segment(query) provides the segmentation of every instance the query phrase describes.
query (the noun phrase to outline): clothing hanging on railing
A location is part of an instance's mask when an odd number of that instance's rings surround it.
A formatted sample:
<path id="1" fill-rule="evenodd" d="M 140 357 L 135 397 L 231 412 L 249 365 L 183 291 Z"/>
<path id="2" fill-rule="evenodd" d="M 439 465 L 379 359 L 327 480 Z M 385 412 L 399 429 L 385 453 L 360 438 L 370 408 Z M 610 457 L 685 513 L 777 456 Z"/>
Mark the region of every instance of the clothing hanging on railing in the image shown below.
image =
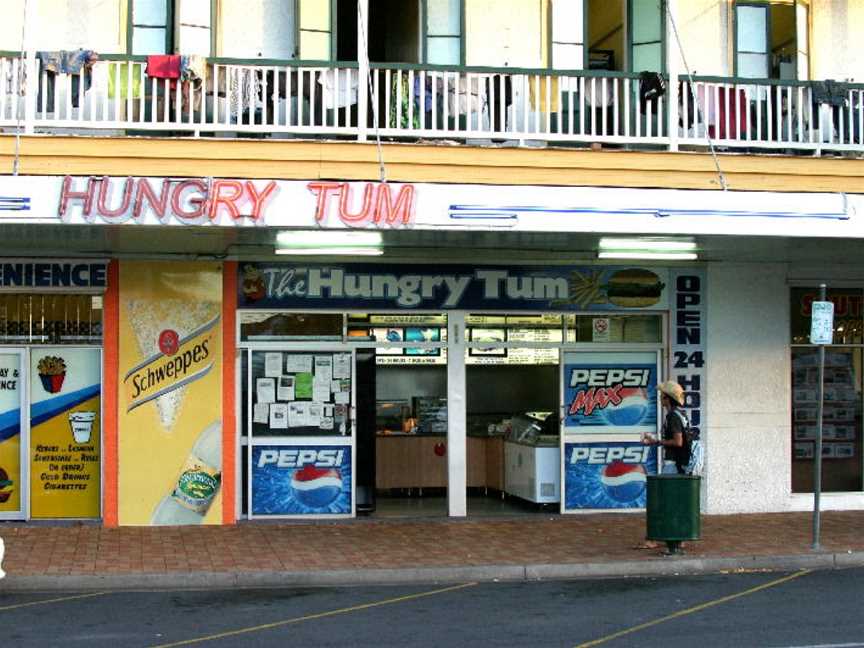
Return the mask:
<path id="1" fill-rule="evenodd" d="M 664 78 L 658 73 L 649 71 L 642 71 L 639 76 L 639 95 L 643 110 L 649 102 L 656 100 L 663 96 L 666 91 L 666 83 Z"/>
<path id="2" fill-rule="evenodd" d="M 527 76 L 529 88 L 529 96 L 532 109 L 543 113 L 550 112 L 558 112 L 559 108 L 559 81 L 558 77 L 554 77 L 540 76 L 538 81 L 538 75 Z M 550 101 L 547 107 L 547 87 Z"/>
<path id="3" fill-rule="evenodd" d="M 490 99 L 490 107 L 492 123 L 492 129 L 496 131 L 503 131 L 506 127 L 507 112 L 513 101 L 513 96 L 511 76 L 508 74 L 493 74 L 488 77 L 487 82 L 487 95 Z M 502 104 L 504 113 L 502 121 L 501 109 Z"/>
<path id="4" fill-rule="evenodd" d="M 835 107 L 845 107 L 847 102 L 847 90 L 838 82 L 831 80 L 817 81 L 811 82 L 812 94 L 814 104 L 826 104 Z"/>
<path id="5" fill-rule="evenodd" d="M 108 98 L 125 100 L 129 96 L 134 99 L 140 99 L 144 76 L 144 66 L 139 64 L 122 62 L 117 64 L 113 62 L 108 64 L 107 72 L 108 76 Z M 130 69 L 131 71 L 131 88 L 130 85 Z"/>
<path id="6" fill-rule="evenodd" d="M 182 107 L 184 111 L 188 110 L 190 106 L 194 110 L 200 109 L 202 101 L 203 89 L 205 87 L 207 75 L 207 62 L 205 57 L 197 55 L 181 56 L 180 71 L 180 79 L 182 95 Z"/>
<path id="7" fill-rule="evenodd" d="M 342 70 L 328 69 L 318 74 L 318 82 L 321 87 L 322 93 L 321 97 L 323 106 L 327 108 L 342 108 L 356 104 L 358 97 L 358 74 L 353 69 Z"/>
<path id="8" fill-rule="evenodd" d="M 249 123 L 248 116 L 261 110 L 263 106 L 263 83 L 261 73 L 251 68 L 228 67 L 226 75 L 228 88 L 229 108 L 231 116 L 238 122 L 242 119 L 243 123 Z"/>
<path id="9" fill-rule="evenodd" d="M 485 81 L 480 76 L 470 77 L 460 74 L 456 80 L 449 78 L 447 83 L 448 91 L 448 108 L 450 115 L 455 116 L 471 114 L 482 114 L 486 107 L 487 101 Z"/>
<path id="10" fill-rule="evenodd" d="M 181 55 L 151 55 L 147 57 L 146 75 L 152 78 L 169 79 L 179 79 L 181 71 Z"/>
<path id="11" fill-rule="evenodd" d="M 42 51 L 37 53 L 41 66 L 41 70 L 46 72 L 45 94 L 43 98 L 42 82 L 38 83 L 37 104 L 37 110 L 43 109 L 47 112 L 53 112 L 56 74 L 65 74 L 71 77 L 70 89 L 71 97 L 71 104 L 73 108 L 79 108 L 79 95 L 90 89 L 92 81 L 91 67 L 99 59 L 95 51 L 80 49 L 72 51 L 61 50 L 57 51 Z M 83 92 L 80 87 L 82 75 L 84 82 Z"/>

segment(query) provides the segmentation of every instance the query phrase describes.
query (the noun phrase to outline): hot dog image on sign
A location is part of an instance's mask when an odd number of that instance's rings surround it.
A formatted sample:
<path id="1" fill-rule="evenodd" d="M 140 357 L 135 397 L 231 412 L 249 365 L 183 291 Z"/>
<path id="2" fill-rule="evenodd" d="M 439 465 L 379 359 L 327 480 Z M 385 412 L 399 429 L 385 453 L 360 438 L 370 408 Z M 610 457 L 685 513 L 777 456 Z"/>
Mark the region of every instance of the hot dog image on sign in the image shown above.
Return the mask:
<path id="1" fill-rule="evenodd" d="M 565 431 L 569 433 L 656 433 L 657 423 L 657 369 L 656 354 L 650 353 L 565 353 L 564 381 L 565 407 Z"/>

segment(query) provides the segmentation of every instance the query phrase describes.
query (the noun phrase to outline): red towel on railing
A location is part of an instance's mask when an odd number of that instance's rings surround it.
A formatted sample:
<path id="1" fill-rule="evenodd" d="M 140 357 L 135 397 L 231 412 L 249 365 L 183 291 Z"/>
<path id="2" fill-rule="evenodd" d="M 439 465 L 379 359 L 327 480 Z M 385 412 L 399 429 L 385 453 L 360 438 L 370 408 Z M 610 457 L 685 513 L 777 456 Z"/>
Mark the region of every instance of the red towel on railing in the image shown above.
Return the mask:
<path id="1" fill-rule="evenodd" d="M 146 74 L 150 77 L 155 78 L 176 79 L 180 79 L 181 59 L 181 55 L 151 55 L 147 57 Z"/>
<path id="2" fill-rule="evenodd" d="M 747 131 L 747 118 L 746 111 L 747 97 L 744 89 L 737 89 L 737 91 L 723 87 L 718 87 L 718 112 L 714 123 L 709 128 L 709 136 L 720 139 L 742 139 L 746 137 Z M 729 121 L 727 134 L 727 113 Z M 713 101 L 710 108 L 713 110 Z"/>

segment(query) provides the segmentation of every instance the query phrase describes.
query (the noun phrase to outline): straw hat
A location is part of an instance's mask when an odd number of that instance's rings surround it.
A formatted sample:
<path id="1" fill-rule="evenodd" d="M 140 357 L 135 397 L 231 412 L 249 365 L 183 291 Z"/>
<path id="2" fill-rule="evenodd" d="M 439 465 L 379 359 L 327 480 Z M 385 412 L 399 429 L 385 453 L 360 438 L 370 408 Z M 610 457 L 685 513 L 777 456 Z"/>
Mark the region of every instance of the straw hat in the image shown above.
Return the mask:
<path id="1" fill-rule="evenodd" d="M 669 380 L 671 381 L 666 381 L 658 385 L 657 390 L 679 404 L 683 406 L 685 398 L 683 389 L 677 382 Z"/>

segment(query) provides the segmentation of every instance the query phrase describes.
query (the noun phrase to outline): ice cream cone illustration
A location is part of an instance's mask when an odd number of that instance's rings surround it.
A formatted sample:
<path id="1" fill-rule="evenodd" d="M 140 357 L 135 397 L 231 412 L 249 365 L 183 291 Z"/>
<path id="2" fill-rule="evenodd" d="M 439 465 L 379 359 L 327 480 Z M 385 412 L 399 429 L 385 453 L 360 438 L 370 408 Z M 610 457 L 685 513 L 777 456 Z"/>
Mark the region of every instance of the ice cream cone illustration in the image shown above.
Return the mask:
<path id="1" fill-rule="evenodd" d="M 61 392 L 66 373 L 66 365 L 64 359 L 56 356 L 45 356 L 38 363 L 37 368 L 43 388 L 48 393 L 55 394 Z"/>
<path id="2" fill-rule="evenodd" d="M 149 301 L 127 301 L 127 310 L 131 327 L 134 333 L 141 357 L 150 361 L 175 352 L 182 340 L 219 315 L 218 305 L 211 302 L 194 302 L 178 299 L 169 299 L 156 303 Z M 180 413 L 186 390 L 185 385 L 172 388 L 168 385 L 169 390 L 154 399 L 161 423 L 166 431 L 171 431 Z M 166 341 L 166 332 L 171 332 L 173 341 L 169 346 Z"/>

